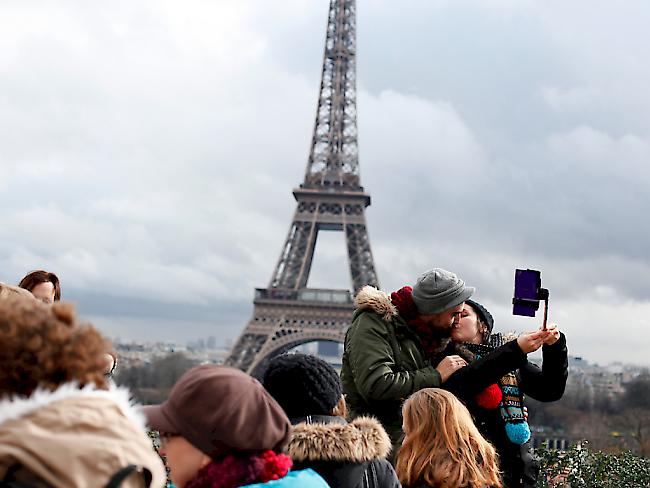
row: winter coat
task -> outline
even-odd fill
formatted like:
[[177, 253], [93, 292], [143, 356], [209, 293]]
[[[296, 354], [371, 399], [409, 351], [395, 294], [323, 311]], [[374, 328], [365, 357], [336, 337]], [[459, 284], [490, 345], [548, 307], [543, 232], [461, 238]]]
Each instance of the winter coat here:
[[527, 356], [519, 346], [516, 340], [511, 340], [478, 359], [474, 359], [471, 353], [458, 344], [451, 344], [445, 352], [432, 362], [436, 364], [444, 357], [450, 355], [459, 355], [467, 361], [467, 365], [456, 371], [443, 383], [441, 387], [453, 393], [457, 397], [465, 402], [469, 400], [473, 400], [474, 396], [496, 382], [502, 377], [508, 373], [524, 367], [528, 364]]
[[329, 488], [328, 485], [321, 476], [311, 469], [290, 471], [284, 478], [263, 483], [257, 483], [248, 485], [244, 485], [239, 488]]
[[[433, 487], [430, 485], [423, 483], [421, 484], [415, 485], [411, 488], [436, 488], [438, 487]], [[483, 488], [490, 488], [488, 487], [480, 487]], [[470, 487], [473, 488], [477, 488], [475, 487]]]
[[[454, 374], [443, 386], [451, 391], [464, 401], [474, 418], [476, 425], [486, 439], [494, 445], [498, 453], [505, 486], [509, 488], [534, 487], [538, 476], [539, 464], [532, 451], [530, 442], [520, 445], [510, 442], [505, 430], [505, 423], [499, 409], [487, 409], [479, 407], [474, 398], [476, 390], [494, 377], [495, 369], [512, 365], [514, 360], [513, 353], [517, 343], [513, 339], [480, 359], [472, 361], [461, 346], [454, 351], [467, 359], [469, 364]], [[558, 400], [563, 396], [568, 374], [568, 354], [565, 335], [561, 334], [560, 338], [554, 345], [544, 345], [542, 349], [542, 369], [526, 360], [515, 370], [521, 392], [539, 401], [550, 402]], [[462, 376], [457, 376], [459, 372], [463, 372]], [[472, 374], [473, 369], [477, 374]]]
[[321, 475], [332, 488], [397, 488], [401, 486], [394, 470], [386, 458], [391, 448], [390, 439], [378, 421], [369, 417], [359, 417], [348, 424], [342, 417], [322, 416], [312, 416], [299, 419], [291, 419], [295, 424], [287, 452], [293, 460], [295, 469], [311, 468]]
[[[36, 487], [68, 488], [102, 486], [118, 471], [130, 465], [142, 466], [150, 471], [153, 477], [151, 487], [165, 486], [166, 477], [162, 462], [145, 432], [145, 419], [130, 402], [128, 390], [113, 387], [108, 390], [98, 390], [90, 386], [80, 389], [74, 384], [64, 384], [54, 391], [37, 390], [29, 397], [1, 398], [0, 403], [0, 480], [17, 482]], [[134, 474], [122, 483], [123, 488], [139, 488], [145, 485], [141, 475]]]
[[425, 357], [418, 337], [402, 318], [386, 293], [371, 287], [364, 287], [358, 294], [355, 301], [357, 308], [354, 313], [351, 326], [346, 333], [342, 363], [341, 378], [344, 391], [352, 417], [363, 415], [370, 415], [379, 419], [395, 445], [401, 437], [401, 406], [404, 400], [418, 390], [429, 387], [439, 387], [441, 383], [440, 374]]

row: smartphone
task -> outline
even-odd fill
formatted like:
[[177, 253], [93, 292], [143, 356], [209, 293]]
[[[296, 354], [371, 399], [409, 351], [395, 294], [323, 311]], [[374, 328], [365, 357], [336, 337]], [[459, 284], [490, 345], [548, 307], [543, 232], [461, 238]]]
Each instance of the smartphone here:
[[539, 307], [539, 291], [541, 287], [541, 271], [526, 269], [528, 270], [515, 269], [515, 279], [513, 305], [513, 314], [516, 315], [534, 317]]

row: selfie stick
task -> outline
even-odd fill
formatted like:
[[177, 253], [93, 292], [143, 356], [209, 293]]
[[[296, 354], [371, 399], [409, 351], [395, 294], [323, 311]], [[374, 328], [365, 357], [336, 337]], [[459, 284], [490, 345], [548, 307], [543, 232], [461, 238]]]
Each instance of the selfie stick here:
[[549, 299], [549, 293], [548, 289], [540, 288], [538, 291], [538, 297], [540, 300], [544, 300], [544, 315], [542, 329], [544, 332], [547, 328], [548, 305]]

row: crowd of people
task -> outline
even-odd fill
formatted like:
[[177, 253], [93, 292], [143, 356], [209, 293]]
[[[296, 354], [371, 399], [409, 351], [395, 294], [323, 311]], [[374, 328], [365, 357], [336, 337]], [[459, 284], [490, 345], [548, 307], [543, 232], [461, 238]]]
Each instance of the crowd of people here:
[[[79, 321], [71, 304], [62, 301], [59, 277], [46, 271], [31, 272], [16, 286], [0, 285], [0, 486], [29, 487], [164, 487], [169, 479], [176, 488], [293, 488], [344, 487], [519, 488], [535, 486], [540, 469], [531, 447], [523, 395], [542, 401], [557, 401], [563, 394], [567, 377], [567, 339], [554, 324], [517, 335], [496, 333], [491, 312], [471, 298], [476, 291], [451, 272], [437, 268], [420, 275], [415, 284], [389, 294], [368, 286], [357, 292], [353, 319], [346, 333], [341, 374], [321, 358], [303, 354], [284, 354], [272, 358], [260, 379], [222, 365], [203, 365], [190, 369], [177, 382], [162, 405], [135, 406], [128, 390], [115, 384], [111, 377], [118, 359], [107, 340], [92, 325]], [[542, 348], [542, 368], [528, 360], [528, 354]], [[158, 433], [155, 442], [147, 435], [149, 429]]]

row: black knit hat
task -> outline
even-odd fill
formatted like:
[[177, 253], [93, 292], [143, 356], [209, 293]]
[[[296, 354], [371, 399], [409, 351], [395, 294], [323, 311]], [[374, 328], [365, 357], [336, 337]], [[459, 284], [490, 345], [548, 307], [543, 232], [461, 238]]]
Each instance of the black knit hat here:
[[478, 303], [469, 299], [464, 302], [471, 306], [480, 319], [487, 327], [487, 335], [491, 334], [493, 329], [494, 324], [494, 320], [491, 314], [485, 307]]
[[342, 388], [339, 376], [335, 369], [325, 361], [315, 356], [300, 354], [288, 354], [279, 356], [271, 360], [263, 378], [263, 385], [284, 410], [288, 417], [293, 418], [311, 415], [330, 415], [333, 409], [338, 403], [342, 395]]

